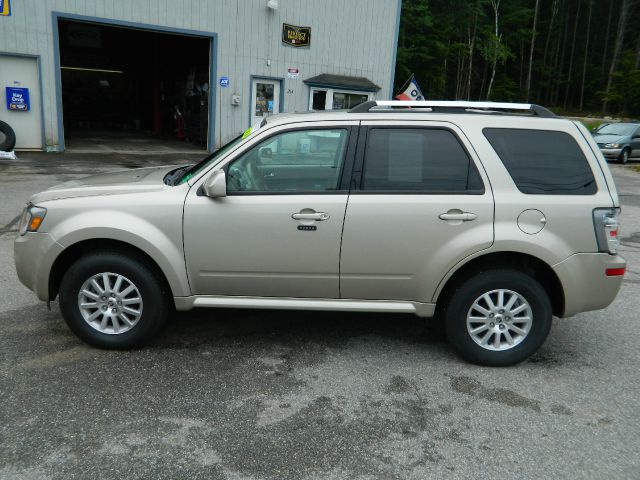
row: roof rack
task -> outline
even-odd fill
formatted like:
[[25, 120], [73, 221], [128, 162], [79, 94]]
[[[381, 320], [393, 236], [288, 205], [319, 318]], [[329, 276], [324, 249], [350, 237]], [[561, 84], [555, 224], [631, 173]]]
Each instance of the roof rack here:
[[362, 113], [371, 112], [373, 109], [382, 108], [398, 110], [402, 108], [420, 109], [427, 108], [433, 112], [442, 113], [510, 113], [514, 111], [528, 112], [535, 116], [549, 118], [557, 117], [555, 114], [546, 108], [535, 104], [519, 103], [483, 102], [459, 101], [368, 101], [360, 104], [349, 110], [349, 113]]

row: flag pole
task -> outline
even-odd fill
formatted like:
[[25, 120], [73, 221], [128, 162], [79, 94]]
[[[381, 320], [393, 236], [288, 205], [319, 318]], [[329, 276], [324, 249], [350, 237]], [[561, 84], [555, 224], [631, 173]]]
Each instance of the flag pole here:
[[[415, 75], [413, 72], [411, 75], [400, 88], [400, 92], [402, 92], [415, 76]], [[397, 94], [392, 97], [394, 98], [398, 95], [399, 91]]]

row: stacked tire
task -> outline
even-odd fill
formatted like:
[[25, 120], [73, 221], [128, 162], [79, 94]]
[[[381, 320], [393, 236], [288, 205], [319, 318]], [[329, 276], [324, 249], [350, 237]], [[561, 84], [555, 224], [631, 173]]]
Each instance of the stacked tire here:
[[15, 148], [16, 138], [15, 133], [11, 127], [6, 122], [0, 121], [0, 151], [11, 152]]

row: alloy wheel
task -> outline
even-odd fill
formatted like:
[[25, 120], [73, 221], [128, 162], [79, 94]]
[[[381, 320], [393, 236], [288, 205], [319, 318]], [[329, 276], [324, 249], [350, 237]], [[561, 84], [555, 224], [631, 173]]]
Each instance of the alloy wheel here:
[[487, 350], [496, 351], [502, 351], [510, 349], [521, 343], [527, 336], [531, 330], [533, 315], [531, 307], [525, 298], [519, 293], [506, 289], [498, 289], [484, 293], [475, 300], [468, 312], [466, 321], [467, 331], [476, 344]]
[[139, 290], [132, 281], [120, 274], [108, 272], [104, 272], [92, 276], [83, 283], [78, 295], [78, 307], [85, 321], [94, 329], [105, 334], [122, 334], [132, 329], [139, 321], [142, 315], [143, 305], [142, 297]]

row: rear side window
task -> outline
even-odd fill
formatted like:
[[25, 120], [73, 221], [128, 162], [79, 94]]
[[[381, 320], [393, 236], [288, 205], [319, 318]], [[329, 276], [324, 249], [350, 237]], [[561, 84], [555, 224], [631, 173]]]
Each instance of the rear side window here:
[[484, 193], [483, 183], [474, 164], [454, 134], [448, 130], [442, 129], [410, 128], [371, 128], [368, 133], [362, 186], [362, 190], [384, 192], [445, 193]]
[[485, 128], [483, 132], [503, 163], [520, 191], [526, 194], [589, 195], [596, 193], [597, 189], [594, 177], [588, 162], [579, 146], [571, 136], [563, 132], [540, 130]]

